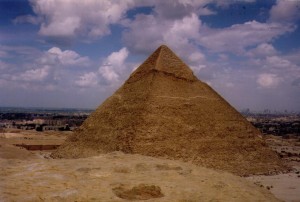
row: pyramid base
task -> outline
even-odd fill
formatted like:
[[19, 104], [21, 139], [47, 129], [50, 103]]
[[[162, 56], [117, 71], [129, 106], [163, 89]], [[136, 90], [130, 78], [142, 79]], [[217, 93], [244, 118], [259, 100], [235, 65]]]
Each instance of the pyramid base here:
[[[236, 146], [234, 149], [224, 148], [221, 142], [217, 143], [215, 141], [209, 145], [216, 145], [209, 148], [198, 146], [199, 151], [197, 155], [191, 147], [191, 151], [180, 152], [180, 149], [164, 147], [161, 151], [159, 147], [153, 148], [153, 146], [148, 147], [144, 145], [142, 149], [138, 147], [131, 152], [121, 151], [125, 153], [138, 154], [165, 159], [176, 160], [180, 160], [184, 162], [190, 162], [196, 165], [229, 172], [240, 176], [274, 174], [288, 171], [291, 169], [283, 163], [273, 151], [266, 147], [262, 147], [240, 148], [240, 151], [236, 151]], [[63, 145], [57, 150], [51, 154], [51, 158], [64, 158], [68, 159], [79, 158], [83, 158], [100, 155], [100, 154], [114, 152], [112, 151], [104, 150], [96, 146], [89, 145], [78, 143], [71, 144], [67, 144]]]

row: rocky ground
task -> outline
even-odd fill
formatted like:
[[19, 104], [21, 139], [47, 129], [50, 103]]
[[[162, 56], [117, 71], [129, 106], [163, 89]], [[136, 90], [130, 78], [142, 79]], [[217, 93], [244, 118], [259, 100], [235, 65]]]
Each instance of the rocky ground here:
[[266, 134], [265, 139], [270, 148], [275, 151], [284, 159], [292, 164], [296, 162], [300, 162], [300, 136], [287, 136], [284, 138], [283, 138], [280, 136], [267, 135]]
[[[267, 176], [250, 176], [246, 178], [239, 177], [228, 173], [205, 168], [186, 163], [137, 155], [129, 155], [117, 152], [87, 158], [75, 159], [53, 159], [49, 158], [50, 151], [42, 150], [29, 151], [21, 147], [13, 146], [17, 144], [25, 144], [48, 145], [61, 144], [70, 133], [51, 132], [41, 133], [33, 131], [10, 130], [0, 133], [0, 201], [126, 201], [131, 200], [195, 202], [199, 201], [300, 201], [300, 166], [295, 156], [282, 156], [295, 169], [289, 173]], [[297, 140], [281, 140], [276, 137], [268, 140], [269, 145], [275, 150], [281, 151], [280, 147], [290, 146], [297, 150]]]
[[270, 190], [276, 197], [281, 199], [285, 201], [300, 201], [300, 137], [292, 136], [287, 138], [283, 138], [279, 136], [267, 135], [265, 139], [268, 145], [272, 150], [276, 151], [287, 164], [293, 168], [292, 172], [287, 173], [283, 173], [276, 175], [272, 175], [268, 176], [264, 175], [258, 176], [251, 176], [247, 178], [247, 179], [252, 181], [259, 186], [264, 187]]

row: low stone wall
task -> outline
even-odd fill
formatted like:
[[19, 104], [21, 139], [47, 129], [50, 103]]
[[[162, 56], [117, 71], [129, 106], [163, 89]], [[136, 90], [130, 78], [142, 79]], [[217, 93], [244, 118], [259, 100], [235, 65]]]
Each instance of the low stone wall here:
[[22, 147], [28, 150], [53, 150], [57, 149], [60, 145], [33, 145], [19, 144], [15, 144], [15, 146]]

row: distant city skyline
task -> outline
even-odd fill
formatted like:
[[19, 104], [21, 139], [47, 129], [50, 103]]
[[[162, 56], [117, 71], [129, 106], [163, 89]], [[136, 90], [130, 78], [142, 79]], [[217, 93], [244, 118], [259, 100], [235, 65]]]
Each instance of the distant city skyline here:
[[76, 108], [85, 108], [94, 109], [116, 90], [143, 61], [161, 44], [166, 44], [186, 63], [191, 67], [197, 77], [210, 85], [233, 106], [239, 110], [248, 108], [252, 111], [261, 111], [265, 109], [284, 111], [300, 111], [300, 1], [294, 0], [170, 0], [163, 1], [153, 0], [120, 0], [108, 1], [90, 0], [86, 1], [68, 0], [1, 0], [0, 8], [0, 106], [19, 107]]

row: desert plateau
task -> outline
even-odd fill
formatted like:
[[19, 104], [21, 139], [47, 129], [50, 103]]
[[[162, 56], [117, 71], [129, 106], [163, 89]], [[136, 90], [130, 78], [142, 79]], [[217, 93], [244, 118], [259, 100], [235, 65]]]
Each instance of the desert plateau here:
[[[75, 159], [53, 159], [49, 157], [52, 150], [27, 150], [22, 147], [15, 146], [16, 144], [37, 145], [60, 145], [71, 132], [60, 132], [54, 131], [42, 132], [7, 129], [0, 134], [0, 162], [1, 166], [0, 181], [1, 192], [0, 201], [126, 201], [130, 200], [139, 201], [176, 201], [180, 202], [213, 201], [299, 201], [300, 185], [300, 180], [299, 176], [300, 166], [299, 160], [284, 159], [294, 168], [289, 172], [270, 175], [254, 175], [246, 177], [240, 177], [223, 171], [210, 169], [179, 161], [151, 157], [135, 154], [125, 154], [121, 152], [113, 152], [92, 157]], [[273, 143], [273, 147], [279, 150], [289, 146], [299, 153], [300, 149], [297, 141], [286, 140], [271, 136], [267, 142]]]

